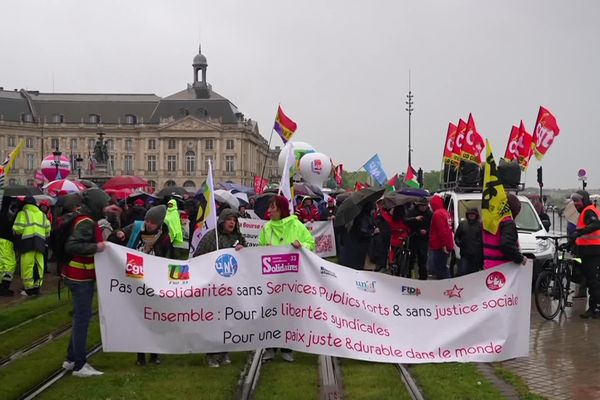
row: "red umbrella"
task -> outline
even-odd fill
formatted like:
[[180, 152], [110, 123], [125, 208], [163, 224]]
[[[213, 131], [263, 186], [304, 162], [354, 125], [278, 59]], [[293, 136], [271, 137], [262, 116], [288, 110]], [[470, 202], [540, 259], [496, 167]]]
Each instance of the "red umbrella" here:
[[82, 191], [86, 189], [85, 185], [77, 181], [64, 179], [62, 180], [56, 180], [49, 183], [44, 186], [44, 190], [49, 194], [53, 196], [58, 196], [70, 193]]
[[139, 177], [135, 176], [129, 176], [125, 175], [123, 176], [118, 176], [114, 177], [109, 180], [103, 185], [103, 189], [133, 189], [146, 187], [148, 185], [147, 181]]
[[126, 188], [122, 189], [105, 189], [105, 192], [108, 194], [112, 197], [116, 198], [117, 200], [121, 200], [125, 199], [134, 193], [134, 189]]

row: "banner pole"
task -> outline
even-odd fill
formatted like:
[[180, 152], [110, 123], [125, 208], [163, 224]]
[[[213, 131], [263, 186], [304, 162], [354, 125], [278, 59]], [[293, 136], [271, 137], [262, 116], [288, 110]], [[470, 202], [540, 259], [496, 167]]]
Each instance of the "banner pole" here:
[[[272, 140], [274, 129], [274, 124], [275, 123], [277, 116], [278, 110], [274, 119], [274, 122], [272, 126], [272, 128], [269, 139], [267, 149], [264, 160], [260, 178], [260, 184], [262, 185], [265, 170], [267, 161], [267, 159], [270, 149], [270, 145]], [[277, 111], [280, 107], [280, 103], [278, 103], [278, 106]]]

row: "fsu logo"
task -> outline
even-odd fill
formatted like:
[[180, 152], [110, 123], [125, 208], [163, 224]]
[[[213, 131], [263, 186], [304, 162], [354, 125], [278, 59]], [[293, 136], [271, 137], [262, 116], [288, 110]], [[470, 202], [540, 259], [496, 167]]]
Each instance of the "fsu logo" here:
[[500, 271], [494, 271], [487, 276], [486, 281], [486, 285], [490, 290], [495, 291], [500, 289], [504, 286], [506, 282], [506, 278], [505, 277]]
[[317, 159], [316, 159], [312, 161], [311, 165], [311, 169], [313, 173], [315, 173], [320, 174], [323, 168], [323, 164], [321, 160]]
[[127, 253], [126, 276], [131, 278], [140, 279], [144, 278], [143, 257], [133, 254]]

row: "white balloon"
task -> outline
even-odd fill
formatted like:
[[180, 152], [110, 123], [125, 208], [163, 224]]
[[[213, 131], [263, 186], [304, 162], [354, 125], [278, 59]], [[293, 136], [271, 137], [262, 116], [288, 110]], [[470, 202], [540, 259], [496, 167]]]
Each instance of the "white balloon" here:
[[299, 171], [305, 182], [312, 184], [320, 188], [328, 178], [332, 168], [330, 158], [324, 154], [315, 152], [304, 155], [300, 160]]
[[[303, 142], [288, 142], [282, 148], [278, 158], [278, 165], [280, 173], [282, 174], [285, 163], [285, 155], [287, 154], [287, 150], [289, 146], [293, 146], [293, 151], [304, 150], [307, 152], [314, 152], [316, 151], [313, 146], [307, 143]], [[300, 160], [296, 159], [296, 163]]]

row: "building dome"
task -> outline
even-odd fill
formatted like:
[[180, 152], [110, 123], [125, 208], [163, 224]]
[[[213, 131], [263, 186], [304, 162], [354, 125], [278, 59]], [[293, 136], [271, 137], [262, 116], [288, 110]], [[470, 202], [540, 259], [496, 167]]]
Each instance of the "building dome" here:
[[194, 66], [199, 65], [207, 65], [207, 60], [205, 56], [201, 53], [201, 48], [199, 45], [199, 53], [195, 56], [193, 60], [193, 64]]

